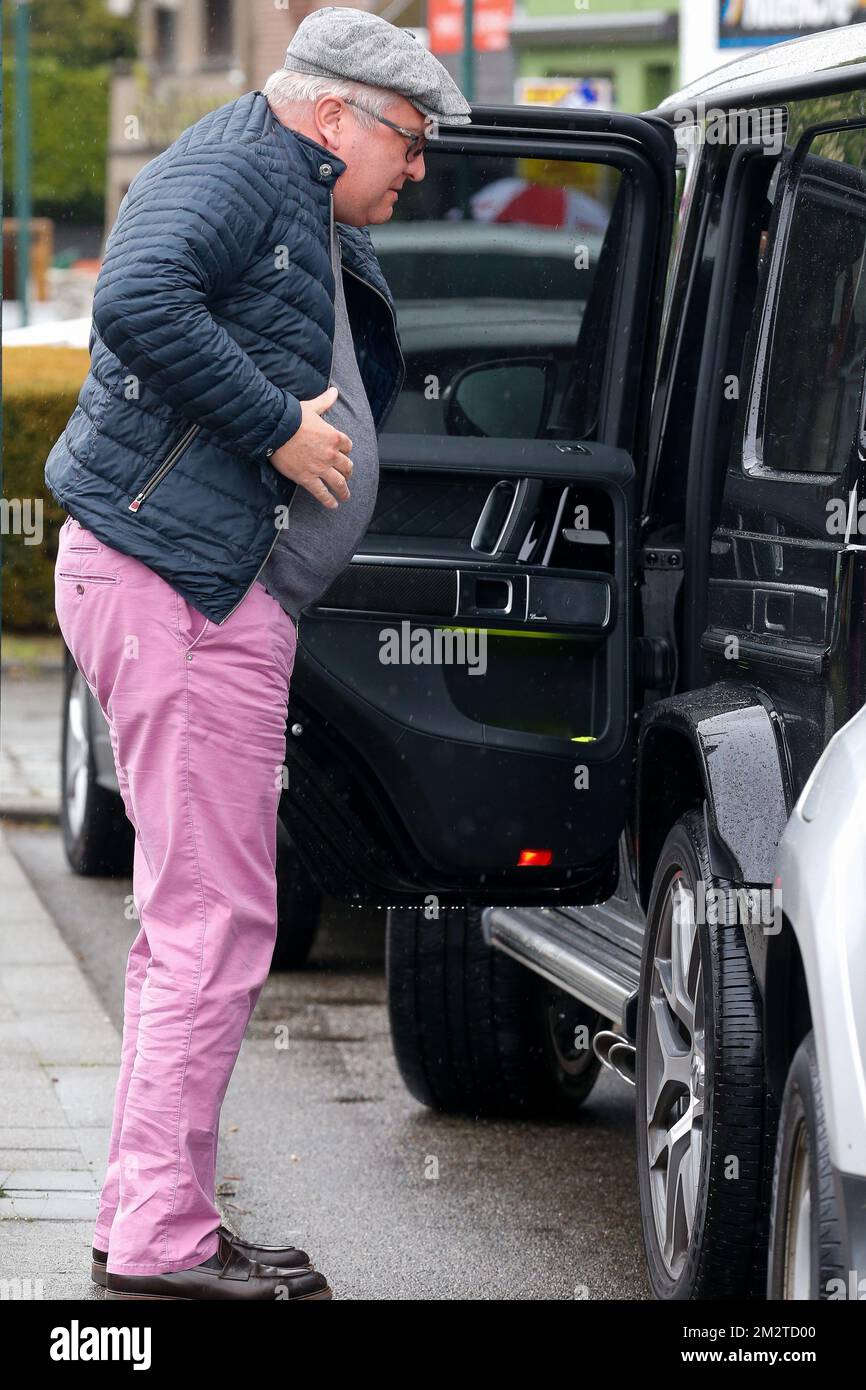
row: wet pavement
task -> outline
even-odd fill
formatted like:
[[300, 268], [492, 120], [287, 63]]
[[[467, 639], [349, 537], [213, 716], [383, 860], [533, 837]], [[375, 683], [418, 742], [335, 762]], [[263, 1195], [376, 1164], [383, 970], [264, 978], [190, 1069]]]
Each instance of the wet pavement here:
[[[395, 1063], [389, 1035], [384, 970], [384, 915], [327, 901], [319, 936], [304, 970], [269, 976], [249, 1028], [222, 1107], [217, 1197], [228, 1223], [245, 1238], [301, 1245], [327, 1275], [338, 1299], [649, 1299], [640, 1235], [634, 1153], [633, 1091], [603, 1072], [577, 1123], [474, 1119], [431, 1112], [408, 1094]], [[0, 934], [0, 1278], [39, 1283], [42, 1298], [101, 1298], [89, 1279], [89, 1248], [106, 1155], [119, 1050], [125, 958], [137, 930], [129, 879], [81, 878], [69, 870], [56, 823], [61, 673], [56, 670], [3, 674], [0, 864], [5, 899]]]

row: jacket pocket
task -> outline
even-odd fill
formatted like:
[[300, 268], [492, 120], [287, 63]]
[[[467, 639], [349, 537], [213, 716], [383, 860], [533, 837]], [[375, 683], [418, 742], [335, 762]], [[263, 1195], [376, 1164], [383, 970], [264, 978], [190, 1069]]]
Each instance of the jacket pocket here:
[[184, 433], [151, 475], [128, 507], [130, 512], [137, 512], [142, 504], [178, 461], [199, 431], [202, 426], [195, 424], [186, 429]]

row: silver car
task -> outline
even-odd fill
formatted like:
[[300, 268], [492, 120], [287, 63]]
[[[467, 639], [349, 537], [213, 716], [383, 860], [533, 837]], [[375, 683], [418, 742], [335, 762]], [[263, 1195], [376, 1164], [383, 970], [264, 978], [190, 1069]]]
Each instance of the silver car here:
[[793, 931], [807, 993], [807, 1018], [791, 1017], [791, 1026], [808, 1027], [793, 1057], [782, 1097], [773, 1186], [768, 1297], [778, 1299], [866, 1299], [866, 911], [866, 705], [830, 741], [801, 794], [779, 844], [777, 887], [780, 891], [785, 928]]

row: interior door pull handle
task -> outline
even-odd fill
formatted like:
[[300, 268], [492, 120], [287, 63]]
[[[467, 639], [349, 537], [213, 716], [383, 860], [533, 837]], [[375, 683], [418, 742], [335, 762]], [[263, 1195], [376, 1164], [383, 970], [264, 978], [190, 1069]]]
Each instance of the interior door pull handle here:
[[501, 480], [493, 486], [486, 500], [472, 535], [470, 546], [473, 551], [488, 555], [494, 555], [501, 549], [509, 530], [519, 495], [518, 483], [513, 480]]

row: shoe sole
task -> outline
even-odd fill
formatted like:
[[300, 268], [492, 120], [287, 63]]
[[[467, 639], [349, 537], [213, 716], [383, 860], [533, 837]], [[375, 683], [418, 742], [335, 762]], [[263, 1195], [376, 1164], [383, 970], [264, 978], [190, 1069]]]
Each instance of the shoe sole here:
[[[105, 1298], [111, 1300], [158, 1301], [201, 1301], [203, 1300], [186, 1299], [181, 1296], [138, 1294], [110, 1290], [106, 1290]], [[297, 1301], [317, 1299], [329, 1300], [333, 1298], [333, 1292], [329, 1285], [325, 1290], [306, 1295], [300, 1295], [287, 1300], [274, 1300], [277, 1301]], [[246, 1300], [250, 1301], [266, 1301], [264, 1300]]]
[[[107, 1285], [107, 1275], [106, 1266], [95, 1261], [92, 1261], [91, 1279], [94, 1284], [101, 1288], [105, 1289]], [[314, 1268], [313, 1263], [306, 1266], [298, 1266], [294, 1269], [313, 1272]]]

